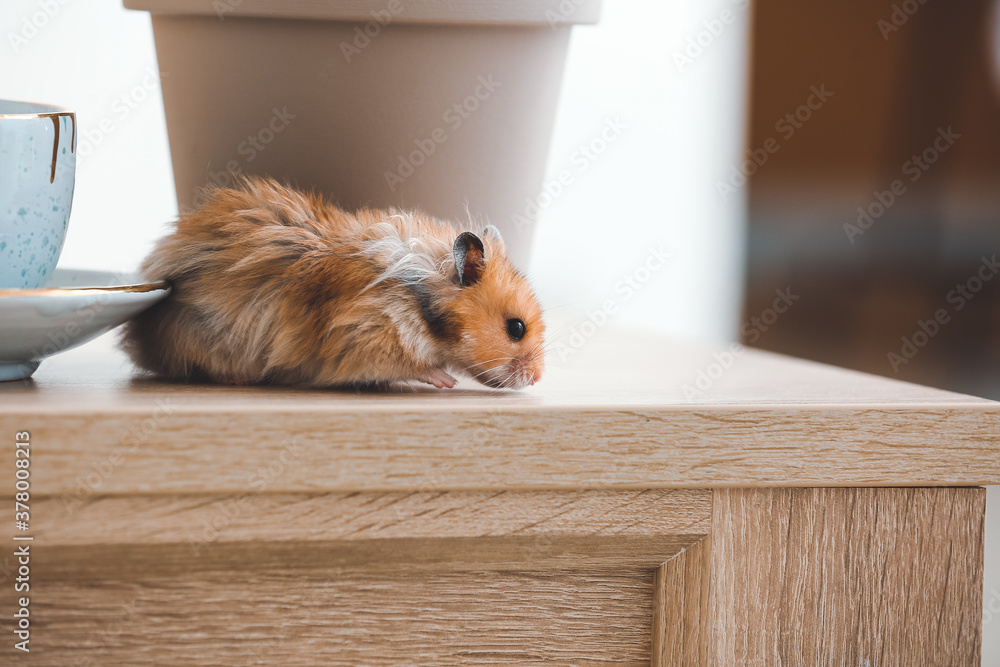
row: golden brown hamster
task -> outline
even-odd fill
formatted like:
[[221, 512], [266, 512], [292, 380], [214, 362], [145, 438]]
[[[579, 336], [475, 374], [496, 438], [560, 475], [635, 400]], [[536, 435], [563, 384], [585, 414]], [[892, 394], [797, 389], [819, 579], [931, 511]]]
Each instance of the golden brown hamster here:
[[121, 345], [138, 366], [168, 379], [200, 379], [232, 384], [274, 384], [322, 387], [372, 385], [417, 380], [442, 388], [455, 386], [451, 372], [463, 372], [490, 387], [519, 389], [539, 381], [544, 370], [542, 312], [527, 279], [508, 261], [499, 233], [490, 225], [476, 233], [416, 212], [363, 209], [351, 215], [313, 194], [299, 192], [270, 179], [251, 177], [234, 188], [213, 188], [200, 210], [181, 217], [172, 233], [160, 240], [141, 268], [148, 278], [171, 281], [172, 295], [126, 324]]

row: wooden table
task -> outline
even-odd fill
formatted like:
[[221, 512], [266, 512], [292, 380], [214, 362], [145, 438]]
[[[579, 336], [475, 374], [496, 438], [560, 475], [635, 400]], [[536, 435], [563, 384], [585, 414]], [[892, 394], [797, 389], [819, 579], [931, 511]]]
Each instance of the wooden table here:
[[5, 501], [12, 505], [14, 433], [31, 431], [31, 654], [12, 650], [13, 572], [4, 562], [1, 663], [43, 665], [189, 665], [526, 664], [979, 665], [981, 630], [985, 484], [1000, 484], [1000, 404], [749, 350], [740, 352], [603, 330], [577, 346], [555, 348], [545, 380], [523, 393], [495, 393], [463, 382], [453, 391], [414, 387], [387, 394], [173, 385], [132, 378], [132, 369], [106, 338], [44, 363], [33, 382], [0, 387], [0, 429], [6, 444]]

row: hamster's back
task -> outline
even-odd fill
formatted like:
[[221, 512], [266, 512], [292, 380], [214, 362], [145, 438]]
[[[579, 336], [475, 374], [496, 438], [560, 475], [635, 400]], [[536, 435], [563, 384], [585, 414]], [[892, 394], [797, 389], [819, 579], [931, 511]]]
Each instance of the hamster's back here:
[[204, 206], [178, 220], [174, 232], [160, 240], [141, 268], [146, 278], [171, 281], [172, 294], [124, 326], [121, 345], [140, 368], [174, 380], [211, 379], [241, 383], [261, 380], [276, 369], [296, 366], [321, 337], [333, 310], [346, 315], [350, 304], [376, 276], [379, 268], [360, 252], [368, 224], [315, 196], [287, 188], [270, 179], [249, 178], [238, 189], [220, 188], [208, 191]]

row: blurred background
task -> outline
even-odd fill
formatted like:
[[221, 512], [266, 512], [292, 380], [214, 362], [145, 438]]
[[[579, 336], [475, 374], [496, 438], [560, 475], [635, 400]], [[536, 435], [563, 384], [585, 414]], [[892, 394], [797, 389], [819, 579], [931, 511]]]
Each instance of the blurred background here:
[[[824, 85], [832, 95], [749, 179], [747, 274], [743, 321], [770, 306], [777, 286], [792, 286], [801, 299], [755, 342], [756, 347], [913, 382], [1000, 400], [1000, 273], [984, 268], [984, 260], [1000, 259], [1000, 11], [996, 2], [973, 0], [955, 3], [847, 0], [835, 3], [766, 0], [756, 3], [753, 19], [747, 149], [752, 152], [782, 133], [775, 126], [802, 104], [805, 89]], [[983, 665], [1000, 664], [1000, 515], [1000, 489], [993, 487], [988, 498]], [[942, 322], [936, 329], [933, 320], [943, 309]]]
[[[543, 300], [562, 321], [578, 321], [608, 298], [658, 247], [670, 252], [670, 262], [650, 275], [614, 316], [620, 323], [684, 337], [745, 344], [876, 374], [1000, 400], [1000, 277], [991, 261], [1000, 251], [1000, 12], [995, 1], [975, 0], [953, 3], [912, 0], [846, 0], [836, 3], [724, 0], [607, 0], [599, 25], [574, 27], [547, 169], [549, 184], [569, 168], [573, 181], [538, 212], [530, 270]], [[68, 105], [79, 113], [77, 190], [62, 265], [116, 271], [133, 270], [177, 212], [160, 85], [172, 73], [158, 70], [149, 13], [123, 10], [120, 0], [5, 0], [0, 22], [0, 97]], [[988, 515], [985, 619], [1000, 625], [1000, 500], [991, 488]], [[775, 299], [775, 290], [789, 290], [800, 298], [778, 320], [763, 327], [753, 322]], [[1000, 664], [1000, 632], [989, 626], [984, 633], [984, 665]], [[601, 150], [581, 161], [580, 151], [602, 137]]]
[[[834, 3], [764, 0], [754, 5], [747, 149], [757, 151], [772, 137], [782, 138], [780, 123], [803, 103], [804, 91], [822, 85], [832, 94], [749, 178], [747, 275], [743, 321], [770, 306], [777, 286], [790, 286], [802, 298], [755, 342], [756, 347], [913, 382], [1000, 400], [1000, 273], [985, 266], [1000, 257], [1000, 4], [981, 0], [954, 3], [851, 0]], [[1000, 665], [1000, 489], [992, 487], [988, 495], [983, 665]]]
[[[772, 302], [775, 286], [791, 285], [802, 298], [753, 344], [757, 347], [904, 380], [1000, 400], [1000, 267], [1000, 248], [1000, 3], [976, 0], [954, 3], [844, 0], [836, 3], [804, 3], [791, 0], [764, 0], [754, 6], [748, 148], [752, 152], [780, 133], [776, 125], [802, 103], [803, 91], [824, 84], [832, 96], [749, 178], [748, 261], [744, 318], [760, 312]], [[1000, 664], [1000, 533], [1000, 489], [993, 487], [988, 497], [983, 665]]]
[[[752, 56], [752, 88], [748, 148], [760, 147], [775, 131], [775, 123], [801, 103], [802, 91], [823, 83], [834, 95], [750, 180], [748, 275], [745, 312], [758, 312], [772, 299], [773, 285], [795, 284], [803, 298], [756, 346], [938, 387], [1000, 399], [1000, 280], [985, 280], [977, 291], [979, 267], [1000, 250], [1000, 35], [996, 3], [974, 0], [958, 3], [879, 2], [801, 3], [785, 0], [757, 3]], [[889, 359], [942, 307], [949, 318], [912, 359]], [[906, 187], [899, 196], [891, 193], [895, 180]]]

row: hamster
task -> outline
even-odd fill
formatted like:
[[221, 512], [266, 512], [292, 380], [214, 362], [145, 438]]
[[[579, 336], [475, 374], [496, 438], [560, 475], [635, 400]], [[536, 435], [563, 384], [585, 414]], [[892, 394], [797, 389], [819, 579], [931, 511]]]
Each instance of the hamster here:
[[542, 312], [528, 281], [507, 259], [500, 234], [492, 225], [474, 233], [417, 212], [363, 209], [351, 215], [314, 194], [299, 192], [268, 178], [246, 177], [236, 187], [207, 190], [207, 200], [198, 211], [180, 217], [173, 232], [159, 241], [141, 268], [147, 279], [169, 280], [174, 290], [168, 297], [126, 324], [121, 335], [121, 345], [136, 365], [166, 379], [211, 381], [239, 385], [273, 384], [316, 387], [379, 386], [417, 380], [442, 388], [455, 386], [454, 373], [466, 373], [488, 387], [519, 389], [540, 381], [544, 369]]

